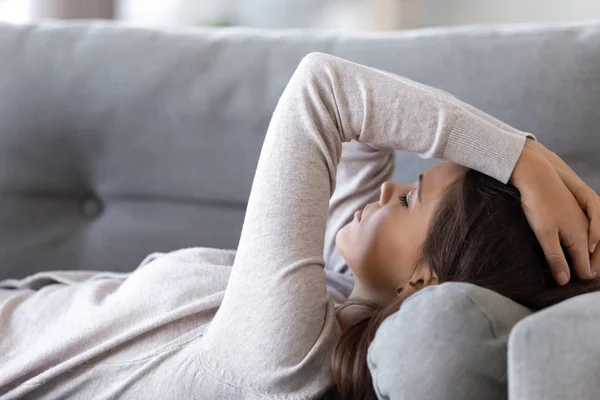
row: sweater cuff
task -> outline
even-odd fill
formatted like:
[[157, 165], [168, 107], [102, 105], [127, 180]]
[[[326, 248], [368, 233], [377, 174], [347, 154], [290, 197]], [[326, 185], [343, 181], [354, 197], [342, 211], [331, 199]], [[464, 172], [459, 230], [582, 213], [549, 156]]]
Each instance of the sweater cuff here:
[[475, 170], [494, 178], [506, 184], [509, 180], [528, 136], [534, 139], [533, 135], [524, 134], [520, 135], [503, 130], [476, 116], [460, 113], [449, 135], [442, 158]]

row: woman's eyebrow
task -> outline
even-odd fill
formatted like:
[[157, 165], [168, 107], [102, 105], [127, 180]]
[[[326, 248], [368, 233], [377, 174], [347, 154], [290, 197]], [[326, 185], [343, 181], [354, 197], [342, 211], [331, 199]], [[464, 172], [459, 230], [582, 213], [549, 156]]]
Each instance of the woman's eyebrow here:
[[423, 174], [420, 174], [419, 177], [418, 193], [418, 198], [419, 202], [422, 202], [422, 196], [423, 178], [424, 178]]

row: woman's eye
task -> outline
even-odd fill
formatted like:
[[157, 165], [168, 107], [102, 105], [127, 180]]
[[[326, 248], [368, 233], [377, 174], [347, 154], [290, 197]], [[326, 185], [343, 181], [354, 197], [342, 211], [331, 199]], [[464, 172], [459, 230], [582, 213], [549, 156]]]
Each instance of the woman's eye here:
[[408, 205], [407, 194], [403, 195], [402, 194], [399, 198], [400, 202], [404, 207], [408, 207]]

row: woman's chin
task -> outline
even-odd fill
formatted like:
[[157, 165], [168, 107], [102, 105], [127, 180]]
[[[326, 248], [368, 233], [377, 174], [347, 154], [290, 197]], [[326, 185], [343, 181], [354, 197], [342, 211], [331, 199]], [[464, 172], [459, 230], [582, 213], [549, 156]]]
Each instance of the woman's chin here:
[[346, 250], [350, 248], [351, 243], [350, 242], [350, 225], [353, 223], [349, 223], [338, 231], [335, 242], [337, 248], [341, 255], [345, 258], [347, 254]]

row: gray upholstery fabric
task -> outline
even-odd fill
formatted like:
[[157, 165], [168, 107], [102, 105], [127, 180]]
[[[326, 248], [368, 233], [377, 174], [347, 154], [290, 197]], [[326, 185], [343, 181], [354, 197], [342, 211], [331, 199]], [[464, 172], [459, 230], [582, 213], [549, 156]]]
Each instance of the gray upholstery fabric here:
[[531, 314], [529, 310], [494, 292], [470, 284], [460, 283], [447, 283], [425, 288], [405, 301], [400, 310], [385, 320], [379, 329], [369, 349], [368, 363], [379, 399], [407, 400], [414, 399], [477, 400], [501, 400], [507, 398], [507, 344], [510, 331], [517, 322]]
[[526, 318], [517, 324], [511, 333], [508, 345], [509, 396], [510, 400], [551, 399], [570, 399], [593, 400], [600, 398], [600, 382], [598, 378], [600, 371], [600, 293], [591, 293], [571, 299]]
[[[563, 157], [593, 188], [600, 189], [598, 169], [597, 111], [600, 107], [600, 24], [577, 25], [491, 28], [481, 27], [373, 34], [342, 34], [295, 31], [275, 32], [234, 29], [224, 31], [198, 30], [171, 33], [98, 24], [86, 25], [0, 26], [0, 278], [19, 278], [40, 270], [57, 269], [132, 270], [149, 251], [166, 251], [187, 246], [236, 247], [244, 211], [263, 137], [276, 101], [300, 59], [311, 51], [326, 52], [420, 81], [446, 90], [522, 130], [529, 130]], [[428, 163], [404, 153], [398, 158], [397, 180], [413, 180]]]

